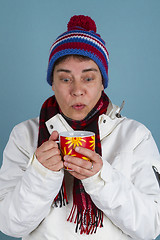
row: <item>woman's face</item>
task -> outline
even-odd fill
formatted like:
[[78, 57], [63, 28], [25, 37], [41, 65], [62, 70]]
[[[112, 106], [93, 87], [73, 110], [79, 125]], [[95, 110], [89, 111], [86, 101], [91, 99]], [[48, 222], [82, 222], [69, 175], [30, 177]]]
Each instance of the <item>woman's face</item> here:
[[74, 120], [80, 120], [84, 119], [87, 115], [93, 108], [101, 97], [101, 94], [104, 88], [102, 82], [102, 78], [101, 73], [97, 65], [94, 61], [90, 60], [84, 60], [71, 56], [70, 56], [55, 66], [53, 73], [53, 81], [52, 88], [55, 94], [56, 99], [59, 105], [61, 110], [65, 116], [70, 118]]

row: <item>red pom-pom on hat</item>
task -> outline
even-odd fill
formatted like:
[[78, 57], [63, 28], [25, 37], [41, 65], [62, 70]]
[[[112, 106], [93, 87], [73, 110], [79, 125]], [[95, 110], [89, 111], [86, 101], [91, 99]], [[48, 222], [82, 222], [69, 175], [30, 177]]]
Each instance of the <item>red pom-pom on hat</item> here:
[[69, 21], [67, 26], [68, 30], [68, 31], [75, 30], [81, 28], [87, 31], [94, 31], [96, 34], [96, 25], [94, 21], [95, 20], [92, 20], [89, 16], [79, 15], [73, 15], [75, 16], [71, 17], [70, 21]]

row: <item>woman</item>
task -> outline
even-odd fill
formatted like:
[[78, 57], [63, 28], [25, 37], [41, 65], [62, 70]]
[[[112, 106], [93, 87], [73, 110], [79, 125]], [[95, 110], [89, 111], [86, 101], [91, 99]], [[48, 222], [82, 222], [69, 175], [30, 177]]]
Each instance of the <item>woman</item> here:
[[[140, 123], [120, 116], [120, 108], [112, 104], [103, 90], [108, 86], [108, 53], [104, 42], [96, 32], [96, 25], [92, 19], [81, 15], [72, 17], [68, 24], [68, 31], [61, 35], [51, 47], [47, 75], [47, 81], [52, 87], [54, 95], [45, 101], [41, 109], [40, 118], [29, 120], [18, 125], [14, 128], [4, 152], [4, 160], [0, 175], [0, 216], [1, 220], [0, 228], [4, 233], [16, 237], [23, 237], [23, 239], [95, 239], [152, 239], [157, 237], [160, 232], [160, 193], [158, 177], [158, 170], [160, 170], [159, 153], [150, 132]], [[87, 130], [95, 132], [96, 136], [96, 152], [80, 147], [75, 150], [87, 157], [92, 161], [86, 161], [82, 159], [67, 155], [62, 159], [57, 141], [60, 131]], [[63, 166], [73, 168], [71, 172], [65, 171]]]

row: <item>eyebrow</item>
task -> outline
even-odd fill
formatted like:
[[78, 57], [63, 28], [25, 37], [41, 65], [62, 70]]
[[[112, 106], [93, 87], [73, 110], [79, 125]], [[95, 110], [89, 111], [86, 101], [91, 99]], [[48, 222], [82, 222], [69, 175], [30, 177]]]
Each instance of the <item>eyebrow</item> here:
[[85, 69], [81, 72], [86, 72], [93, 71], [97, 72], [97, 69], [93, 68], [88, 68], [90, 69]]
[[[97, 72], [97, 69], [95, 68], [90, 68], [82, 70], [82, 73], [92, 71]], [[67, 69], [58, 69], [57, 72], [62, 72], [71, 73], [71, 71]]]
[[64, 72], [71, 73], [71, 71], [66, 69], [58, 69], [57, 72]]

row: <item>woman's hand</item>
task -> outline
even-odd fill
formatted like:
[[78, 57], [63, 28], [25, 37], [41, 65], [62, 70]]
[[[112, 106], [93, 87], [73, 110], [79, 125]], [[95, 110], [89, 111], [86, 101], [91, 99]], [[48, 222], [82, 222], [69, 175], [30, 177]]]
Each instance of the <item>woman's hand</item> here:
[[63, 162], [60, 153], [60, 149], [59, 151], [58, 145], [56, 142], [57, 138], [58, 140], [58, 136], [59, 136], [57, 131], [53, 131], [53, 132], [50, 137], [48, 141], [44, 142], [40, 147], [38, 147], [35, 153], [37, 160], [45, 167], [53, 171], [58, 171], [63, 168]]
[[72, 169], [74, 171], [70, 171], [70, 174], [79, 179], [82, 180], [86, 178], [90, 177], [94, 175], [101, 170], [101, 169], [103, 165], [102, 157], [101, 159], [100, 155], [93, 151], [82, 147], [77, 147], [76, 146], [75, 151], [81, 154], [90, 159], [90, 161], [89, 161], [79, 158], [67, 155], [64, 156], [64, 166]]

